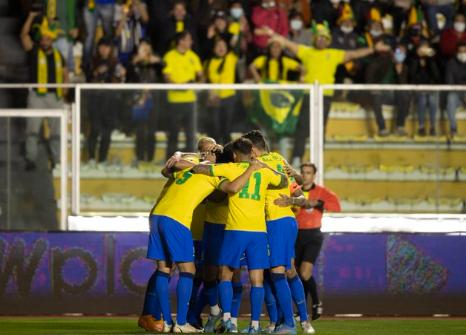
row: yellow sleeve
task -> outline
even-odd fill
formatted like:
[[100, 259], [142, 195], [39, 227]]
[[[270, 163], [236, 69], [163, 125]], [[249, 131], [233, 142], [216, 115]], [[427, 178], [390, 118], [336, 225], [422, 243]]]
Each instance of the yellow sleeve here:
[[261, 170], [266, 177], [266, 178], [268, 181], [268, 183], [274, 186], [276, 186], [280, 185], [281, 181], [281, 175], [275, 173], [269, 169], [264, 169], [262, 170]]
[[296, 60], [287, 57], [283, 57], [285, 58], [283, 59], [285, 67], [289, 70], [296, 70], [298, 69], [300, 65]]
[[233, 164], [229, 163], [226, 163], [222, 164], [214, 164], [210, 166], [211, 168], [211, 175], [213, 176], [217, 176], [224, 177], [230, 180], [231, 181], [235, 179], [239, 174], [238, 173], [238, 168]]
[[171, 60], [170, 53], [168, 53], [163, 57], [163, 61], [165, 65], [162, 72], [165, 74], [171, 74], [173, 71], [173, 66]]
[[340, 64], [343, 63], [345, 55], [345, 50], [335, 49], [331, 49], [328, 51], [331, 51], [331, 55], [335, 62], [336, 63]]
[[263, 69], [265, 62], [265, 56], [260, 56], [256, 58], [253, 62], [254, 66], [259, 69]]
[[304, 58], [305, 59], [312, 50], [312, 48], [303, 45], [299, 45], [298, 48], [297, 56], [302, 62]]
[[199, 57], [193, 52], [193, 63], [196, 74], [198, 72], [202, 72], [203, 68]]
[[211, 83], [219, 83], [220, 81], [220, 76], [218, 73], [217, 68], [215, 68], [214, 64], [216, 64], [212, 61], [209, 61], [208, 64], [208, 68], [206, 69], [207, 73], [208, 79]]

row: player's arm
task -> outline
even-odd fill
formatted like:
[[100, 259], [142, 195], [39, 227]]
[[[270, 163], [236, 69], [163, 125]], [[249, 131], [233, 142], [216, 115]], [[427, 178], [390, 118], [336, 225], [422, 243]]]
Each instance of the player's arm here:
[[193, 172], [197, 174], [203, 174], [209, 176], [213, 176], [212, 165], [213, 164], [196, 164], [192, 169]]
[[302, 185], [303, 183], [303, 178], [300, 173], [295, 170], [288, 162], [285, 162], [284, 166], [284, 170], [286, 174], [290, 177], [294, 178], [296, 183], [299, 185]]
[[280, 198], [278, 198], [274, 200], [274, 204], [275, 204], [281, 207], [297, 206], [303, 208], [307, 209], [314, 208], [318, 208], [322, 206], [322, 204], [320, 200], [312, 200], [306, 199], [303, 195], [299, 196], [289, 196], [284, 194], [280, 194]]
[[[173, 172], [191, 168], [197, 165], [189, 161], [182, 159], [182, 158], [185, 153], [182, 153], [178, 151], [173, 154], [173, 156], [168, 159], [164, 167], [161, 172], [161, 173], [164, 177], [169, 178], [171, 177]], [[188, 154], [192, 155], [191, 153]]]
[[271, 181], [268, 186], [268, 189], [279, 189], [284, 188], [288, 186], [288, 178], [286, 174], [279, 172], [264, 164], [264, 168], [268, 169], [273, 175], [271, 179], [270, 178]]
[[239, 176], [230, 182], [228, 179], [224, 179], [221, 183], [218, 188], [222, 191], [226, 193], [237, 193], [246, 185], [252, 174], [254, 172], [264, 167], [262, 162], [255, 160], [250, 163], [248, 168]]

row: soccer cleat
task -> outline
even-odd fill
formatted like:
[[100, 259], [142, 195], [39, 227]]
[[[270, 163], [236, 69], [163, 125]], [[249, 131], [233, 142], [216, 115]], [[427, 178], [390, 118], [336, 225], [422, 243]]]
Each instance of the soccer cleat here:
[[151, 315], [143, 315], [139, 317], [138, 321], [138, 325], [139, 327], [144, 329], [147, 331], [162, 332], [164, 328], [164, 323], [162, 319], [161, 320], [157, 320]]
[[220, 312], [216, 315], [209, 315], [207, 323], [205, 324], [204, 331], [206, 333], [213, 333], [215, 329], [217, 322], [221, 319], [222, 315], [222, 313]]
[[188, 323], [184, 324], [185, 325], [180, 325], [176, 323], [174, 327], [173, 328], [173, 332], [176, 333], [199, 333], [200, 331]]
[[316, 320], [319, 319], [323, 311], [323, 308], [321, 303], [320, 303], [312, 306], [312, 320]]
[[304, 334], [315, 334], [315, 330], [314, 329], [309, 321], [305, 321], [301, 323], [302, 329]]
[[[233, 331], [233, 325], [230, 319], [229, 320], [223, 321], [220, 324], [215, 330], [215, 333], [232, 333]], [[235, 325], [236, 331], [237, 329]], [[207, 333], [207, 331], [204, 332]]]
[[297, 332], [296, 327], [291, 327], [285, 324], [283, 324], [275, 328], [275, 330], [271, 333], [274, 334], [290, 334], [294, 335], [298, 333]]
[[277, 327], [276, 328], [275, 324], [269, 324], [267, 327], [263, 328], [260, 329], [260, 333], [271, 334], [274, 332]]
[[231, 333], [238, 333], [238, 329], [237, 325], [232, 323], [231, 326]]
[[164, 323], [162, 333], [171, 333], [172, 331], [173, 325], [169, 324], [165, 322]]
[[258, 328], [256, 328], [252, 326], [250, 326], [248, 330], [248, 334], [260, 334], [260, 329]]

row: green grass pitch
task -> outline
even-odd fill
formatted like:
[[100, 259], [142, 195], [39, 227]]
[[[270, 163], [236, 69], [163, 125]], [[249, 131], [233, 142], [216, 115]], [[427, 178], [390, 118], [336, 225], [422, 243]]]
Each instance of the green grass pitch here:
[[[137, 327], [137, 318], [123, 317], [9, 317], [0, 317], [0, 335], [125, 335], [150, 334]], [[313, 323], [317, 334], [326, 335], [450, 335], [466, 335], [466, 319], [455, 318], [451, 319], [380, 319], [374, 318], [372, 319], [322, 319]], [[246, 326], [246, 321], [242, 321], [239, 327]]]

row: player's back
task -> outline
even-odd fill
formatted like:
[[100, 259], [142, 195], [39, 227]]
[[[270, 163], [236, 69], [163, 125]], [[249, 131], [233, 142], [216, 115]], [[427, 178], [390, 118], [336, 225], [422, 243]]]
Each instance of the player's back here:
[[[245, 186], [237, 193], [229, 195], [227, 224], [225, 230], [231, 230], [266, 232], [265, 215], [265, 210], [266, 192], [269, 184], [275, 185], [279, 185], [281, 181], [281, 176], [266, 168], [262, 168], [252, 173], [252, 174]], [[213, 175], [226, 177], [231, 181], [241, 175], [249, 166], [249, 162], [234, 163], [218, 164], [212, 166], [212, 171]]]
[[[281, 207], [274, 204], [274, 200], [280, 198], [280, 194], [290, 195], [290, 191], [287, 185], [286, 187], [278, 189], [268, 189], [266, 193], [266, 221], [279, 219], [285, 217], [295, 217], [291, 207]], [[284, 157], [277, 153], [273, 152], [269, 152], [258, 157], [259, 160], [266, 164], [271, 168], [279, 172], [284, 173], [284, 168], [286, 161]]]
[[195, 209], [219, 184], [220, 179], [216, 177], [211, 177], [200, 174], [194, 174], [187, 169], [174, 174], [174, 178], [165, 188], [162, 195], [158, 200], [151, 214], [167, 216], [181, 223], [189, 228], [191, 225], [193, 213]]

